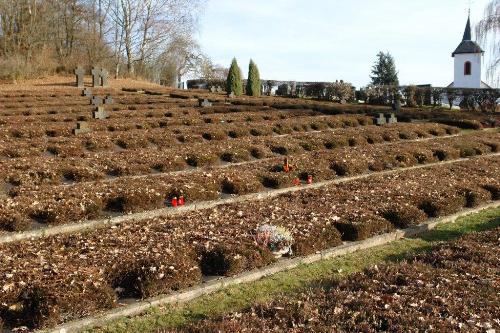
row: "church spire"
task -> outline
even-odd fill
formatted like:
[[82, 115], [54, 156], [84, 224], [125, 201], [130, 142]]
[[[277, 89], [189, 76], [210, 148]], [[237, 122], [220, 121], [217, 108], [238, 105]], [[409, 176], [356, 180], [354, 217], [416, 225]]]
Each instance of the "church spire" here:
[[469, 10], [469, 14], [466, 26], [463, 37], [463, 41], [468, 41], [472, 40], [471, 30], [470, 17], [470, 12]]
[[452, 54], [452, 57], [455, 57], [456, 54], [471, 54], [484, 53], [484, 52], [481, 48], [476, 42], [472, 41], [471, 25], [470, 20], [470, 12], [469, 15], [464, 33], [462, 41], [457, 48]]

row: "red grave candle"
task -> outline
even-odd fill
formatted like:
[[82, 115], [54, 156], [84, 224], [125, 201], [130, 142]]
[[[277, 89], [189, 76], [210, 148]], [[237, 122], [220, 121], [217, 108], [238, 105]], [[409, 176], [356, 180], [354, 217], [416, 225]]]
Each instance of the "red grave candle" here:
[[180, 196], [178, 200], [178, 204], [179, 206], [183, 206], [185, 204], [185, 200], [183, 196]]
[[313, 179], [312, 175], [308, 175], [307, 182], [307, 184], [312, 184], [313, 180]]
[[283, 170], [284, 168], [285, 173], [288, 173], [290, 170], [289, 161], [288, 163], [288, 158], [285, 158], [284, 161]]
[[177, 207], [178, 205], [178, 201], [177, 197], [175, 197], [171, 199], [171, 206], [173, 207]]

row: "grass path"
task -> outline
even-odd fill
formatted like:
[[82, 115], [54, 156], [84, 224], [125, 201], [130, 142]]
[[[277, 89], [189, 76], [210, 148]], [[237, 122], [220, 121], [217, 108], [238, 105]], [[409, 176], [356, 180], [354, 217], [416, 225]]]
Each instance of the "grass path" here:
[[308, 265], [304, 265], [292, 270], [274, 275], [256, 282], [231, 287], [176, 307], [166, 307], [154, 308], [143, 315], [131, 318], [120, 319], [104, 327], [85, 331], [103, 333], [136, 332], [156, 332], [160, 329], [172, 329], [200, 319], [246, 308], [256, 302], [260, 302], [272, 299], [279, 295], [287, 294], [291, 295], [305, 288], [315, 285], [325, 278], [330, 278], [334, 275], [343, 276], [362, 270], [366, 267], [387, 262], [399, 261], [414, 253], [429, 250], [435, 242], [453, 240], [467, 233], [491, 229], [500, 226], [500, 207], [458, 219], [455, 223], [442, 224], [435, 229], [415, 239], [404, 239], [385, 245], [336, 258]]

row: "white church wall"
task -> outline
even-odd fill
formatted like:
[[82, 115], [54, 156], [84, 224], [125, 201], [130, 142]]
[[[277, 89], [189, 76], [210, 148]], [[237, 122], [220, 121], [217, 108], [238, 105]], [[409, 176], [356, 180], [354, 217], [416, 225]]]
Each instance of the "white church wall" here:
[[[460, 88], [481, 88], [481, 67], [482, 55], [478, 53], [479, 54], [456, 54], [454, 60], [454, 82], [453, 87]], [[471, 62], [471, 75], [464, 75], [464, 66], [467, 60]]]

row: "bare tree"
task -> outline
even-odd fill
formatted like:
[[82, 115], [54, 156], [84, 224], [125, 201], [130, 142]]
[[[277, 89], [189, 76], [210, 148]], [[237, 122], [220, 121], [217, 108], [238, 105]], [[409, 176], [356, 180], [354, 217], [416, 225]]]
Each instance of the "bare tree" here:
[[[203, 71], [207, 69], [207, 59], [202, 53], [198, 44], [193, 39], [191, 36], [178, 36], [173, 40], [172, 40], [165, 51], [158, 58], [159, 67], [161, 67], [164, 74], [168, 77], [172, 78], [172, 84], [176, 85], [180, 84], [182, 77], [189, 73], [191, 73], [196, 76], [201, 76]], [[167, 69], [175, 72], [164, 73]]]
[[491, 51], [491, 59], [487, 69], [487, 73], [488, 77], [494, 84], [498, 86], [500, 82], [500, 75], [499, 71], [500, 65], [500, 38], [498, 38], [500, 35], [500, 0], [491, 0], [489, 4], [485, 7], [484, 18], [476, 25], [476, 33], [478, 41], [482, 44], [489, 44]]
[[47, 15], [45, 19], [47, 23], [51, 28], [50, 34], [50, 38], [53, 42], [58, 62], [63, 66], [69, 61], [71, 61], [73, 54], [78, 46], [78, 42], [83, 38], [80, 28], [87, 13], [87, 9], [84, 3], [78, 0], [56, 0], [48, 2], [49, 11], [47, 11], [53, 15]]
[[[10, 76], [8, 72], [24, 71], [34, 73], [43, 66], [52, 68], [52, 71], [62, 69], [71, 70], [75, 64], [91, 66], [98, 65], [106, 67], [114, 67], [115, 77], [123, 73], [150, 78], [155, 75], [160, 62], [169, 63], [166, 67], [175, 68], [175, 76], [181, 76], [190, 71], [200, 60], [201, 51], [192, 37], [197, 28], [197, 18], [205, 0], [0, 0], [0, 76]], [[15, 75], [17, 77], [29, 75]]]
[[48, 25], [43, 23], [43, 19], [47, 13], [47, 3], [34, 0], [2, 0], [0, 3], [0, 13], [2, 38], [3, 54], [8, 55], [16, 54], [25, 57], [25, 59], [30, 59], [35, 49], [40, 47], [48, 41]]
[[178, 43], [179, 35], [191, 34], [196, 28], [196, 10], [202, 2], [201, 0], [107, 0], [112, 2], [110, 13], [117, 31], [122, 33], [115, 33], [115, 38], [120, 38], [120, 42], [114, 42], [119, 45], [123, 44], [123, 49], [128, 73], [134, 75], [137, 67], [142, 68], [169, 48], [170, 44]]

